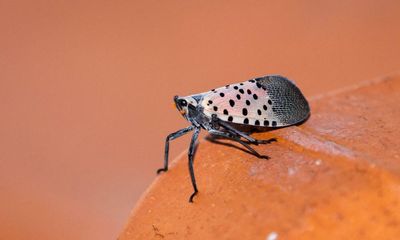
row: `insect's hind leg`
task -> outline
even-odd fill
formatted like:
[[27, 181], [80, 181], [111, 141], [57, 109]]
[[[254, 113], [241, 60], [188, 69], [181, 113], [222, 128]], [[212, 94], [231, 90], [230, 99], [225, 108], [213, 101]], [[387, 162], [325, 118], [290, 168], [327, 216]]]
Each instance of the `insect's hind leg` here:
[[200, 128], [198, 127], [195, 128], [191, 141], [188, 153], [188, 164], [191, 180], [193, 187], [194, 191], [191, 195], [189, 199], [189, 202], [192, 203], [194, 197], [198, 192], [197, 186], [194, 173], [193, 164], [194, 155], [195, 149], [195, 145], [200, 132]]
[[273, 138], [265, 140], [260, 140], [256, 139], [256, 144], [269, 144], [273, 142], [277, 142], [277, 139], [276, 138]]
[[222, 121], [218, 121], [218, 124], [224, 128], [231, 134], [235, 136], [239, 136], [244, 138], [249, 141], [249, 143], [257, 145], [260, 144], [265, 144], [278, 141], [275, 139], [277, 138], [273, 138], [266, 140], [258, 140], [251, 137], [249, 135], [234, 128], [228, 124], [227, 124]]
[[219, 118], [218, 120], [218, 124], [234, 135], [238, 135], [244, 138], [250, 142], [255, 143], [256, 141], [257, 140], [240, 131], [236, 129], [222, 121], [219, 121]]
[[224, 132], [216, 130], [210, 130], [209, 133], [213, 135], [220, 136], [231, 140], [236, 141], [242, 145], [247, 149], [254, 155], [259, 158], [268, 159], [270, 157], [263, 155], [260, 154], [255, 150], [247, 143], [241, 140], [240, 137], [234, 136], [233, 136], [229, 133]]
[[168, 171], [168, 167], [169, 149], [169, 142], [172, 140], [184, 135], [185, 134], [193, 130], [194, 128], [194, 126], [193, 125], [186, 128], [180, 130], [176, 132], [170, 134], [166, 137], [165, 146], [164, 163], [164, 167], [157, 170], [157, 174], [164, 171]]

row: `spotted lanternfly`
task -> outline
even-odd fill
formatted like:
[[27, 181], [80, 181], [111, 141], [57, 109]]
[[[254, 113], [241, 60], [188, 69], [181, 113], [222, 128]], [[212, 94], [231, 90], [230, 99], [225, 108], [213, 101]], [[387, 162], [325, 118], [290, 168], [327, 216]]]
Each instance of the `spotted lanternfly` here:
[[248, 149], [251, 153], [260, 158], [268, 158], [267, 156], [263, 156], [253, 149], [249, 144], [269, 143], [275, 139], [265, 140], [256, 140], [243, 131], [238, 130], [237, 126], [243, 125], [275, 128], [293, 125], [301, 122], [307, 119], [310, 114], [310, 109], [307, 101], [295, 84], [286, 78], [278, 75], [273, 75], [253, 79], [240, 83], [232, 84], [203, 93], [182, 97], [175, 96], [174, 100], [177, 108], [185, 119], [192, 123], [189, 127], [182, 129], [167, 136], [165, 144], [165, 150], [164, 167], [158, 170], [157, 173], [168, 170], [169, 141], [179, 137], [193, 130], [194, 130], [188, 153], [189, 165], [189, 170], [194, 191], [190, 197], [188, 202], [192, 202], [194, 197], [198, 191], [195, 179], [193, 167], [194, 147], [200, 131], [202, 128], [208, 131], [210, 134], [236, 141]]

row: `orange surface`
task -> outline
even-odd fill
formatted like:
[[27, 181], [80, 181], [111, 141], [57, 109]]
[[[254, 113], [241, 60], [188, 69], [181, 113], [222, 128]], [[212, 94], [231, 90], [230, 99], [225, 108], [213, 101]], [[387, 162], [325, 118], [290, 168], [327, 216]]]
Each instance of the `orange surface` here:
[[159, 178], [148, 191], [133, 213], [119, 240], [148, 239], [267, 239], [273, 236], [279, 239], [398, 239], [400, 232], [400, 148], [399, 109], [400, 95], [400, 75], [368, 86], [321, 98], [310, 103], [314, 113], [305, 124], [254, 135], [257, 139], [277, 138], [277, 143], [255, 146], [260, 153], [270, 156], [271, 160], [262, 160], [248, 154], [237, 144], [228, 141], [224, 141], [232, 147], [201, 141], [196, 156], [195, 169], [199, 192], [192, 205], [186, 201], [192, 190], [187, 168], [187, 156], [183, 156], [175, 161], [170, 171]]
[[[172, 96], [194, 93], [261, 75], [278, 73], [295, 80], [307, 97], [319, 94], [364, 80], [378, 77], [400, 69], [399, 1], [346, 1], [322, 2], [227, 1], [49, 1], [0, 0], [0, 211], [0, 239], [112, 239], [118, 235], [137, 199], [155, 177], [155, 170], [162, 165], [164, 139], [167, 134], [188, 125], [172, 107]], [[188, 137], [171, 143], [171, 159], [188, 146]]]

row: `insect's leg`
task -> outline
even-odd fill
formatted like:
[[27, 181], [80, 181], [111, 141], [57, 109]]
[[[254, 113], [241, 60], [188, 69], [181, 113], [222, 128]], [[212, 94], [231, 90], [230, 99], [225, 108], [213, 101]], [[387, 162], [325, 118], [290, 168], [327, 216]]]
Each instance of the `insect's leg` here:
[[193, 187], [194, 191], [191, 195], [189, 199], [189, 202], [193, 202], [193, 198], [198, 192], [198, 191], [194, 174], [193, 166], [193, 162], [195, 147], [196, 141], [200, 132], [200, 128], [198, 126], [194, 131], [190, 144], [188, 155], [188, 161], [189, 169], [191, 180]]
[[250, 142], [253, 143], [258, 144], [257, 140], [251, 137], [245, 133], [242, 132], [234, 128], [228, 124], [225, 123], [221, 121], [219, 121], [219, 125], [223, 127], [231, 133], [235, 135], [238, 135], [244, 138]]
[[258, 144], [268, 144], [273, 142], [277, 142], [277, 139], [275, 138], [270, 138], [272, 139], [262, 140], [256, 140]]
[[219, 121], [219, 125], [223, 127], [230, 133], [233, 135], [240, 136], [244, 138], [250, 142], [251, 143], [256, 145], [261, 144], [267, 144], [272, 142], [276, 142], [276, 140], [277, 139], [273, 138], [266, 140], [258, 140], [251, 137], [245, 133], [244, 133], [221, 121]]
[[269, 159], [269, 157], [264, 155], [259, 154], [258, 152], [251, 147], [250, 146], [250, 145], [240, 139], [240, 137], [231, 136], [230, 134], [225, 132], [214, 130], [210, 130], [209, 133], [215, 135], [223, 137], [231, 140], [236, 141], [241, 144], [246, 148], [254, 155], [259, 158], [268, 159]]
[[170, 134], [166, 137], [165, 146], [164, 163], [164, 167], [157, 170], [157, 174], [158, 174], [163, 171], [168, 171], [168, 166], [169, 148], [169, 141], [170, 141], [179, 137], [193, 130], [194, 128], [194, 126], [193, 125], [186, 128], [180, 130], [176, 132]]

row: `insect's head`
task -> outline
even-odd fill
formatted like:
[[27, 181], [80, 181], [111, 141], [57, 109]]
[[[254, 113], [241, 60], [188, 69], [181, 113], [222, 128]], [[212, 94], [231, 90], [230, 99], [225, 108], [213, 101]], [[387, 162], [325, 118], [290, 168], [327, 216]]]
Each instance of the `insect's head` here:
[[195, 109], [198, 103], [196, 99], [191, 96], [184, 97], [180, 97], [176, 96], [174, 98], [175, 105], [181, 114], [182, 114], [186, 119], [189, 112], [189, 109]]

